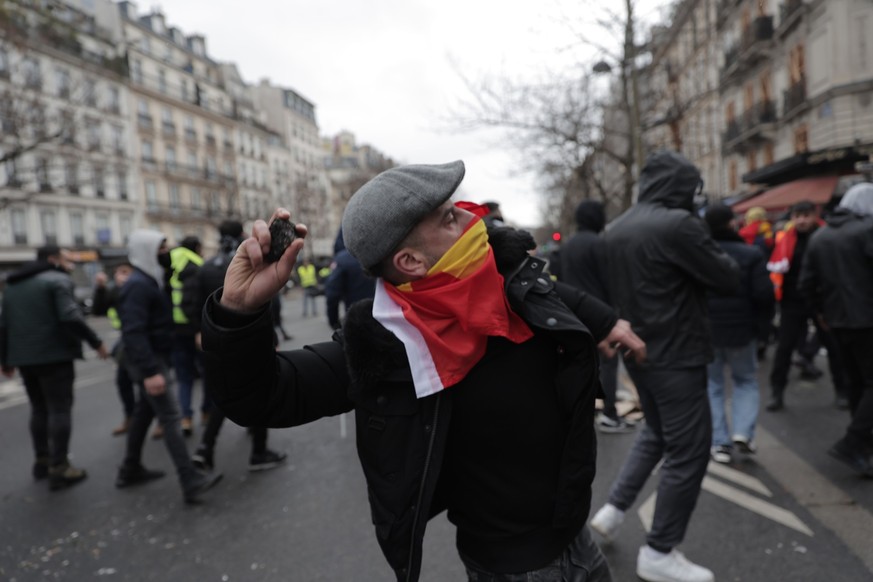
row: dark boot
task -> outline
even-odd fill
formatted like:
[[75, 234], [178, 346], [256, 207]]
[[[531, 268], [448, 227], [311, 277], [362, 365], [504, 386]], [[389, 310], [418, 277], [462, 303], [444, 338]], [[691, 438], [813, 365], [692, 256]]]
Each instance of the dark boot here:
[[144, 483], [161, 478], [165, 476], [165, 472], [158, 470], [149, 470], [140, 464], [134, 465], [125, 464], [120, 467], [115, 484], [117, 488], [123, 488]]
[[784, 389], [774, 387], [771, 392], [771, 396], [766, 406], [766, 410], [772, 412], [778, 411], [783, 409], [784, 407], [783, 397]]
[[69, 487], [80, 482], [86, 478], [87, 474], [85, 470], [73, 467], [67, 460], [63, 463], [49, 468], [49, 487], [51, 491], [55, 491]]
[[32, 472], [34, 479], [39, 480], [47, 478], [49, 475], [49, 457], [38, 457], [34, 463], [32, 470]]

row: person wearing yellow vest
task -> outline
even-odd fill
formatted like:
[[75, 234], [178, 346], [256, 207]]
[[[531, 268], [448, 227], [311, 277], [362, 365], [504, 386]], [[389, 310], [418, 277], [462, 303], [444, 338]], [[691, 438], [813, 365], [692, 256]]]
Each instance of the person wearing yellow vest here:
[[303, 308], [302, 313], [303, 317], [308, 317], [310, 304], [312, 308], [312, 316], [318, 316], [316, 299], [318, 292], [318, 276], [316, 266], [308, 259], [303, 259], [302, 264], [297, 267], [297, 272], [301, 286], [304, 292], [303, 297]]
[[[199, 329], [186, 316], [182, 308], [184, 280], [194, 275], [204, 262], [201, 256], [201, 242], [197, 236], [186, 236], [178, 246], [170, 251], [171, 263], [171, 274], [169, 282], [173, 310], [174, 334], [172, 357], [173, 366], [175, 370], [179, 393], [179, 401], [182, 413], [181, 429], [185, 436], [191, 436], [193, 431], [192, 422], [192, 396], [195, 377], [200, 366], [200, 357], [195, 342], [195, 337]], [[204, 426], [208, 420], [210, 402], [205, 393], [202, 395], [201, 412], [201, 419]]]
[[[96, 286], [93, 298], [92, 311], [94, 315], [106, 315], [113, 329], [121, 330], [121, 320], [116, 307], [120, 290], [133, 271], [133, 267], [128, 263], [122, 263], [116, 267], [112, 277], [114, 285], [110, 288], [107, 284], [108, 279], [104, 272], [99, 273], [95, 279]], [[121, 424], [112, 430], [112, 436], [124, 435], [128, 430], [136, 403], [136, 399], [133, 382], [123, 362], [123, 348], [119, 339], [112, 348], [110, 352], [117, 365], [116, 372], [116, 385], [120, 399], [123, 405], [124, 419]]]

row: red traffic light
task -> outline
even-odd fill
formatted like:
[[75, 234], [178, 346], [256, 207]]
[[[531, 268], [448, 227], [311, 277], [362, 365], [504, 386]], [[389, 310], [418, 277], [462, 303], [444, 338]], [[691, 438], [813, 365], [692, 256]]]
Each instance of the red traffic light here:
[[552, 240], [556, 242], [560, 242], [561, 238], [561, 233], [556, 231], [557, 232], [553, 232], [552, 236]]

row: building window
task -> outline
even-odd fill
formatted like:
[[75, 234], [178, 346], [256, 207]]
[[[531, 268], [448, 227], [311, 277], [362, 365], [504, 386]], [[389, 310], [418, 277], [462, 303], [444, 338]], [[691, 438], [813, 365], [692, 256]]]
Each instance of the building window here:
[[83, 215], [79, 212], [73, 212], [69, 214], [70, 226], [73, 244], [80, 247], [85, 245], [84, 226]]
[[111, 129], [112, 134], [113, 148], [117, 156], [125, 156], [124, 141], [124, 137], [123, 128], [119, 126], [112, 126]]
[[172, 147], [165, 147], [165, 162], [167, 171], [171, 172], [175, 172], [177, 168], [176, 150]]
[[60, 68], [56, 70], [56, 85], [57, 95], [59, 98], [66, 99], [70, 97], [70, 77], [67, 71]]
[[65, 168], [65, 180], [67, 188], [70, 194], [77, 195], [79, 192], [78, 169], [78, 163], [74, 160], [66, 161]]
[[105, 198], [105, 174], [103, 168], [94, 166], [92, 174], [93, 186], [95, 197], [100, 198]]
[[192, 116], [188, 115], [184, 118], [185, 137], [190, 140], [196, 140], [197, 136], [194, 125], [194, 120]]
[[175, 184], [171, 184], [169, 187], [169, 201], [171, 210], [176, 211], [180, 208], [180, 193], [179, 186]]
[[795, 153], [803, 153], [809, 151], [808, 134], [808, 129], [806, 124], [802, 124], [796, 128], [794, 132], [794, 145]]
[[27, 235], [26, 212], [22, 209], [13, 209], [11, 212], [11, 218], [13, 238], [13, 243], [17, 245], [27, 245]]
[[10, 70], [8, 52], [4, 47], [0, 47], [0, 77], [8, 79], [10, 75]]
[[126, 215], [122, 215], [119, 219], [120, 230], [122, 234], [123, 238], [123, 244], [128, 244], [129, 235], [132, 231], [132, 220], [130, 216]]
[[87, 142], [89, 151], [98, 151], [101, 145], [100, 141], [101, 125], [99, 121], [95, 119], [91, 119], [86, 122]]
[[158, 90], [163, 94], [167, 94], [167, 87], [166, 74], [163, 69], [159, 69], [158, 74]]
[[729, 162], [728, 178], [729, 184], [729, 191], [734, 192], [738, 189], [738, 170], [737, 163], [734, 159]]
[[42, 85], [42, 80], [39, 61], [31, 57], [23, 59], [22, 66], [25, 86], [32, 89], [40, 89]]
[[105, 245], [109, 244], [111, 241], [111, 228], [110, 228], [108, 215], [102, 213], [98, 213], [95, 218], [96, 236], [98, 244]]
[[127, 176], [125, 171], [119, 171], [117, 175], [118, 191], [118, 196], [120, 200], [128, 200], [128, 195]]
[[142, 61], [139, 59], [134, 59], [132, 64], [131, 75], [132, 79], [135, 83], [142, 84], [143, 82]]
[[143, 35], [145, 36], [141, 37], [140, 48], [144, 53], [150, 53], [151, 45], [149, 36]]
[[39, 158], [36, 162], [36, 174], [38, 186], [40, 192], [50, 192], [52, 189], [49, 173], [49, 161], [45, 158]]
[[199, 188], [195, 187], [191, 189], [191, 208], [195, 210], [201, 210], [203, 206], [202, 201], [202, 197]]
[[146, 181], [145, 186], [146, 200], [147, 208], [152, 211], [156, 210], [158, 208], [158, 204], [156, 187], [155, 183], [150, 181]]
[[773, 143], [768, 143], [764, 145], [763, 160], [764, 166], [768, 166], [773, 164], [775, 159], [775, 154], [774, 147]]
[[162, 127], [165, 134], [169, 134], [175, 137], [175, 124], [172, 110], [165, 106], [162, 110]]
[[154, 163], [153, 147], [151, 141], [142, 141], [141, 146], [142, 154], [142, 158], [144, 162], [150, 163]]
[[42, 229], [44, 244], [47, 245], [58, 245], [57, 235], [56, 212], [52, 210], [43, 210], [40, 214], [40, 220]]
[[109, 87], [108, 92], [108, 102], [107, 107], [108, 111], [112, 113], [119, 114], [121, 109], [120, 92], [117, 87]]
[[755, 151], [749, 151], [747, 154], [747, 171], [750, 172], [757, 170], [757, 156]]
[[87, 107], [97, 107], [97, 81], [93, 78], [84, 78], [84, 102]]

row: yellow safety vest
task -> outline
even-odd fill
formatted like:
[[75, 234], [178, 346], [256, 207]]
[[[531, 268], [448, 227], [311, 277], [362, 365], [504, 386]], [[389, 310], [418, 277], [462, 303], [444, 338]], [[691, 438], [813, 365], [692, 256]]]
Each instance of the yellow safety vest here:
[[121, 322], [120, 317], [115, 307], [108, 307], [106, 314], [108, 319], [113, 329], [117, 330], [121, 329]]
[[170, 250], [172, 275], [170, 279], [171, 293], [173, 308], [173, 319], [175, 323], [183, 325], [189, 322], [182, 309], [182, 296], [183, 282], [178, 278], [190, 262], [199, 267], [203, 265], [204, 261], [198, 254], [184, 247], [178, 247]]
[[315, 265], [310, 264], [309, 266], [301, 265], [297, 270], [300, 280], [301, 286], [304, 288], [315, 286], [317, 283], [317, 277]]

